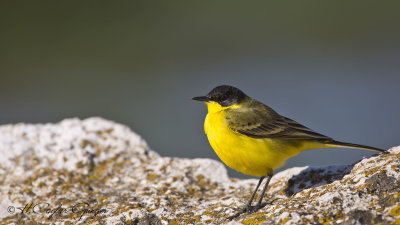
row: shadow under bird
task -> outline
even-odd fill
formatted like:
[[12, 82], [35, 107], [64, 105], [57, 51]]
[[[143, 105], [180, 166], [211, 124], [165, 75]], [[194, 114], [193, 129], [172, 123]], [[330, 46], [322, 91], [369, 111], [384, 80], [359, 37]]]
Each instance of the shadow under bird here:
[[[387, 151], [377, 148], [363, 145], [341, 142], [316, 132], [302, 125], [291, 119], [280, 115], [271, 108], [258, 101], [251, 98], [237, 88], [227, 85], [223, 85], [215, 88], [209, 92], [206, 96], [194, 97], [193, 100], [201, 101], [206, 103], [208, 108], [208, 113], [205, 119], [204, 128], [210, 144], [220, 159], [228, 166], [233, 169], [246, 174], [260, 177], [259, 181], [251, 197], [245, 207], [237, 213], [228, 219], [232, 219], [245, 212], [252, 213], [263, 207], [261, 203], [266, 190], [275, 170], [283, 165], [287, 159], [300, 153], [306, 150], [326, 148], [336, 148], [340, 147], [362, 149], [384, 153]], [[266, 182], [261, 195], [256, 205], [252, 206], [251, 204], [259, 187], [266, 177]]]

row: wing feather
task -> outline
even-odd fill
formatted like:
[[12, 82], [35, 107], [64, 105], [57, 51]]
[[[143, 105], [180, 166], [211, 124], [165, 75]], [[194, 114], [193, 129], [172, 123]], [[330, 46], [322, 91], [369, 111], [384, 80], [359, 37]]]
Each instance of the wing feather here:
[[331, 138], [318, 133], [288, 118], [281, 116], [273, 110], [267, 106], [254, 100], [246, 107], [242, 107], [234, 109], [227, 110], [226, 118], [229, 128], [241, 134], [254, 138], [276, 138], [287, 139], [326, 140], [331, 140]]

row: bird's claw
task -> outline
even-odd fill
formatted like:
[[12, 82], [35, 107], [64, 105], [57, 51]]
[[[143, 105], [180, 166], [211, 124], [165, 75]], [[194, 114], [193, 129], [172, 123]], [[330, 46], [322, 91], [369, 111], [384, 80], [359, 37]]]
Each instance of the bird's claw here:
[[247, 213], [247, 214], [251, 214], [257, 211], [262, 208], [262, 206], [258, 204], [255, 206], [247, 205], [238, 212], [235, 214], [226, 218], [229, 220], [230, 220], [234, 219], [238, 217], [242, 214]]

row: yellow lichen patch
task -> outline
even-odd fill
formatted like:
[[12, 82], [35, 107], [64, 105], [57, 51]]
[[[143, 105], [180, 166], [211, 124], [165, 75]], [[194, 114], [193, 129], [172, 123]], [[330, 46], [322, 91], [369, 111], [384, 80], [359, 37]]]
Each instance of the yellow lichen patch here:
[[93, 148], [95, 145], [96, 144], [91, 141], [86, 139], [85, 140], [81, 140], [83, 141], [81, 142], [80, 147], [84, 149], [85, 148], [89, 146], [89, 147]]
[[400, 205], [399, 205], [395, 207], [389, 211], [389, 215], [393, 216], [394, 217], [400, 217]]
[[180, 213], [176, 214], [176, 217], [178, 218], [171, 219], [168, 224], [174, 224], [178, 225], [183, 224], [197, 224], [201, 221], [201, 217], [200, 215], [196, 215], [192, 212], [189, 212], [185, 213]]
[[36, 186], [39, 188], [42, 188], [46, 186], [46, 185], [44, 181], [43, 181], [39, 182], [40, 183]]
[[151, 173], [147, 175], [147, 180], [152, 181], [159, 177], [160, 176], [155, 173]]
[[343, 215], [342, 215], [341, 211], [337, 211], [339, 212], [337, 214], [332, 216], [333, 215], [328, 216], [324, 218], [319, 218], [318, 220], [321, 224], [325, 225], [336, 224], [339, 222], [336, 222], [343, 219]]
[[253, 224], [255, 225], [260, 224], [266, 221], [266, 217], [264, 213], [254, 213], [256, 214], [252, 214], [248, 216], [240, 222], [242, 222], [244, 224], [249, 225], [253, 225]]
[[377, 173], [379, 170], [381, 173], [384, 172], [381, 167], [374, 167], [376, 168], [371, 168], [368, 170], [364, 172], [365, 177], [368, 177], [369, 175]]
[[171, 219], [168, 224], [171, 225], [178, 225], [182, 224], [180, 220], [181, 219], [175, 218], [173, 219]]
[[96, 199], [100, 202], [106, 201], [105, 200], [109, 197], [106, 196], [100, 196]]
[[284, 224], [290, 220], [290, 218], [288, 217], [285, 218], [280, 220], [279, 223]]

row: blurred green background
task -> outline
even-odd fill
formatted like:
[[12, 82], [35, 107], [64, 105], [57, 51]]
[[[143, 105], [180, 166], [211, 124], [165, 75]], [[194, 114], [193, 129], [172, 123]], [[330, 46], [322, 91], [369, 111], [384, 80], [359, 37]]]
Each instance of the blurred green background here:
[[[65, 118], [99, 116], [125, 124], [144, 137], [152, 148], [164, 156], [218, 158], [209, 145], [203, 130], [206, 105], [192, 101], [191, 97], [207, 94], [215, 86], [225, 84], [237, 86], [246, 93], [270, 106], [283, 115], [291, 118], [321, 133], [339, 140], [385, 148], [400, 145], [400, 28], [399, 1], [310, 1], [304, 2], [228, 1], [1, 1], [0, 9], [0, 124], [23, 122], [56, 122]], [[309, 151], [290, 159], [284, 168], [296, 166], [351, 163], [373, 153], [360, 150], [327, 149]], [[244, 176], [230, 170], [232, 176]]]

